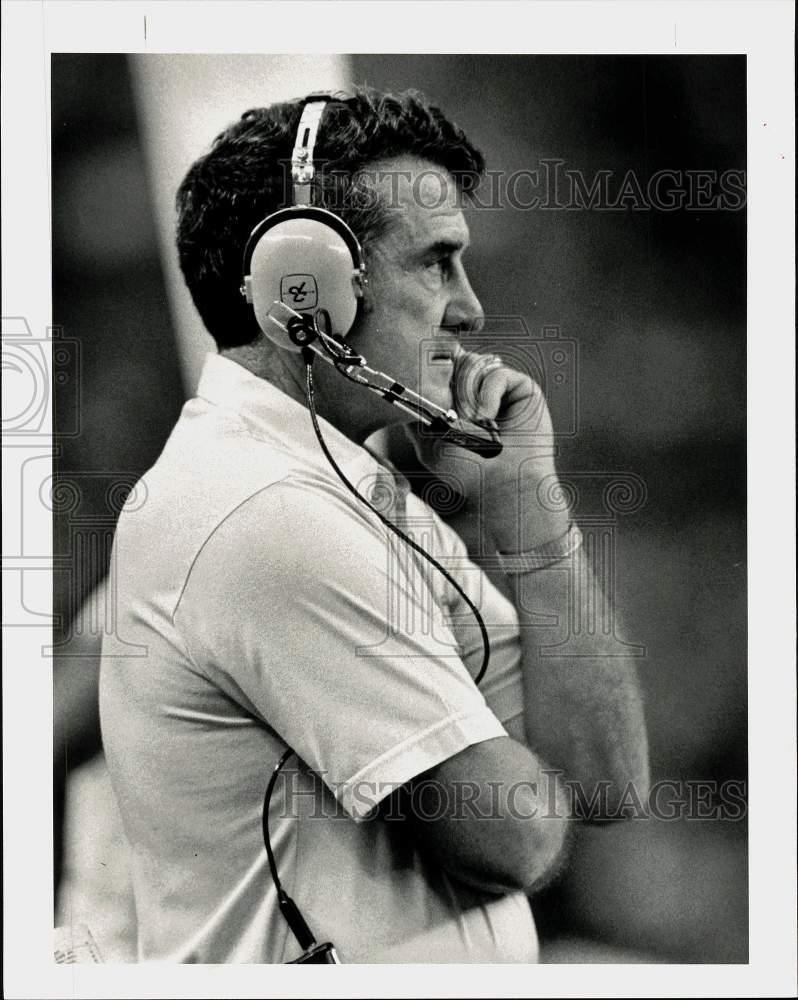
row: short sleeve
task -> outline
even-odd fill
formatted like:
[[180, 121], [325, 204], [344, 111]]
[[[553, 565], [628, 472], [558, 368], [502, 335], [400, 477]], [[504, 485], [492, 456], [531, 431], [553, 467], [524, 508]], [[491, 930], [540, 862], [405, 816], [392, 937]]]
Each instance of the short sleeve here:
[[425, 572], [413, 572], [414, 563], [403, 547], [365, 508], [362, 513], [332, 488], [284, 479], [249, 498], [219, 524], [196, 557], [173, 619], [196, 668], [273, 729], [324, 781], [350, 816], [361, 820], [393, 789], [473, 744], [507, 734], [486, 703], [460, 657], [459, 648], [432, 595]]

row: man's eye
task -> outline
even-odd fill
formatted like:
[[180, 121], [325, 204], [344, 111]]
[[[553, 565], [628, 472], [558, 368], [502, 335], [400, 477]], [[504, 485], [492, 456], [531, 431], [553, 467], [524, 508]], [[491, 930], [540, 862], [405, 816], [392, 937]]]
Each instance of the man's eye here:
[[427, 269], [443, 277], [448, 276], [451, 268], [451, 260], [447, 257], [441, 257], [434, 260], [427, 264]]

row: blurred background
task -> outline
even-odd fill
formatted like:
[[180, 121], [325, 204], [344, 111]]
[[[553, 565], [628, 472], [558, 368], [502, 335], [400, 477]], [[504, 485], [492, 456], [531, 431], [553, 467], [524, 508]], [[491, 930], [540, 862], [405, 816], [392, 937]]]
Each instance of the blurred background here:
[[[120, 483], [134, 482], [156, 459], [186, 397], [192, 393], [203, 352], [213, 348], [180, 282], [172, 238], [174, 190], [190, 164], [224, 126], [248, 107], [354, 81], [390, 90], [420, 89], [462, 127], [495, 171], [543, 170], [556, 159], [590, 183], [604, 170], [613, 197], [630, 170], [643, 188], [657, 171], [675, 171], [683, 186], [702, 185], [706, 200], [665, 211], [628, 200], [617, 209], [522, 208], [540, 188], [518, 184], [516, 204], [470, 212], [469, 274], [486, 313], [514, 331], [523, 322], [534, 337], [553, 327], [574, 346], [575, 431], [562, 437], [558, 466], [564, 475], [626, 473], [645, 483], [645, 503], [616, 516], [616, 598], [629, 640], [646, 650], [637, 662], [646, 698], [654, 780], [680, 782], [709, 805], [689, 818], [643, 821], [584, 832], [567, 872], [533, 902], [546, 962], [747, 962], [747, 843], [744, 807], [721, 819], [718, 806], [747, 778], [745, 435], [746, 210], [704, 208], [723, 191], [721, 182], [689, 180], [688, 170], [722, 175], [746, 168], [746, 59], [735, 56], [323, 56], [297, 60], [286, 57], [69, 55], [52, 56], [52, 223], [54, 323], [79, 365], [79, 392], [56, 385], [56, 426], [73, 429], [59, 444], [56, 474], [74, 498], [54, 511], [56, 646], [54, 783], [57, 923], [85, 911], [108, 958], [131, 958], [132, 909], [99, 742], [95, 691], [98, 643], [112, 623], [102, 601], [87, 600], [107, 574]], [[571, 403], [553, 399], [555, 426], [568, 426]]]

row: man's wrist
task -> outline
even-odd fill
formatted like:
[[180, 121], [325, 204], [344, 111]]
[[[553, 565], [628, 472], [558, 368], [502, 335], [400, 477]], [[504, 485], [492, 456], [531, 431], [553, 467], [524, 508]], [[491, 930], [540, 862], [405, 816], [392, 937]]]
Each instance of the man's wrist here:
[[542, 543], [533, 548], [520, 552], [507, 552], [500, 550], [497, 553], [501, 570], [507, 575], [519, 575], [544, 569], [571, 557], [581, 547], [582, 537], [579, 527], [575, 523], [571, 523], [566, 531], [560, 536], [550, 541]]
[[511, 495], [486, 497], [484, 509], [487, 530], [497, 550], [501, 552], [512, 553], [524, 552], [557, 540], [567, 532], [570, 524], [570, 513], [568, 509], [551, 510], [541, 504], [534, 487], [516, 491]]

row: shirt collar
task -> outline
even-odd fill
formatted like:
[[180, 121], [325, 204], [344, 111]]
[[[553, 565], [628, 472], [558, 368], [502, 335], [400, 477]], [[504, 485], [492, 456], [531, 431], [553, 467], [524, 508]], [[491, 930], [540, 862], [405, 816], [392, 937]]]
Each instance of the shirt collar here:
[[[268, 381], [257, 376], [235, 361], [215, 353], [207, 353], [197, 389], [197, 396], [211, 403], [233, 411], [248, 424], [259, 438], [265, 438], [330, 477], [338, 479], [320, 448], [307, 408]], [[409, 490], [407, 480], [385, 459], [377, 459], [371, 452], [354, 442], [323, 418], [318, 417], [321, 433], [333, 457], [355, 486], [371, 481], [375, 488], [385, 475], [389, 475], [404, 498]]]

